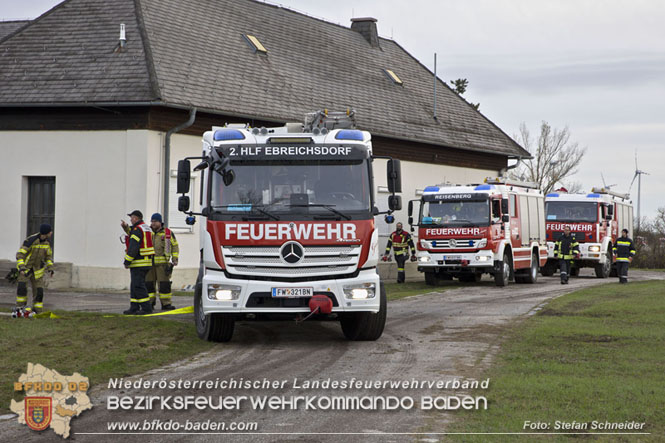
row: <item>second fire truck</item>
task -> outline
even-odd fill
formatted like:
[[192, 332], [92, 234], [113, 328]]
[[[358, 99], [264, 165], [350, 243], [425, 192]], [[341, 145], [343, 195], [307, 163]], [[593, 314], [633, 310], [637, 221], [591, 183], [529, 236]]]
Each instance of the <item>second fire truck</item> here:
[[456, 276], [461, 281], [478, 281], [484, 272], [493, 275], [496, 286], [506, 286], [511, 279], [517, 282], [535, 283], [540, 266], [545, 264], [547, 257], [543, 195], [534, 184], [512, 181], [503, 178], [487, 179], [483, 184], [461, 185], [438, 185], [425, 188], [421, 200], [409, 201], [409, 223], [413, 226], [413, 203], [420, 202], [418, 221], [418, 270], [424, 273], [427, 284], [436, 285], [440, 279], [451, 279]]

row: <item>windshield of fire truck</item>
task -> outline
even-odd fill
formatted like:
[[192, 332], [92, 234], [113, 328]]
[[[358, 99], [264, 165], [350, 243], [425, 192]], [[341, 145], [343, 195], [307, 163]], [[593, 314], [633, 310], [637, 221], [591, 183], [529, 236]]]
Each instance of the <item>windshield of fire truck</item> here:
[[232, 161], [230, 167], [235, 173], [235, 179], [231, 185], [225, 187], [219, 174], [212, 174], [211, 205], [225, 215], [240, 218], [251, 213], [254, 217], [264, 211], [285, 220], [306, 217], [334, 219], [340, 217], [351, 219], [367, 219], [371, 207], [370, 188], [370, 172], [367, 159], [338, 161], [324, 160], [236, 161]]
[[549, 201], [545, 203], [546, 219], [548, 221], [581, 222], [595, 223], [598, 219], [598, 202], [572, 201]]
[[422, 207], [422, 214], [420, 224], [425, 225], [449, 225], [462, 226], [466, 225], [481, 226], [485, 226], [489, 225], [490, 209], [488, 199], [481, 201], [424, 201]]

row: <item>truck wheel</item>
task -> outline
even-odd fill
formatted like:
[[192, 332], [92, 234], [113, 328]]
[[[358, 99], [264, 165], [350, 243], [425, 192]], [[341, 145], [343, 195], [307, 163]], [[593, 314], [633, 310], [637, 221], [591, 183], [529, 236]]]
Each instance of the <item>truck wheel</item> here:
[[436, 272], [425, 272], [425, 281], [427, 285], [432, 286], [436, 286], [438, 283], [438, 277]]
[[595, 274], [597, 278], [606, 278], [610, 275], [610, 271], [612, 266], [612, 255], [608, 248], [608, 250], [603, 261], [600, 263], [595, 265]]
[[228, 314], [213, 314], [205, 315], [202, 308], [202, 286], [200, 282], [196, 284], [194, 298], [194, 311], [197, 334], [201, 339], [216, 342], [227, 342], [231, 340], [234, 330], [235, 320], [233, 316]]
[[496, 270], [494, 274], [495, 285], [499, 287], [503, 287], [507, 285], [509, 281], [510, 277], [511, 268], [509, 255], [506, 252], [503, 257], [503, 260], [498, 263], [498, 273]]
[[541, 268], [540, 267], [540, 272], [542, 276], [549, 277], [553, 275], [556, 270], [557, 265], [555, 261], [550, 259], [548, 259], [545, 265]]
[[537, 282], [539, 263], [537, 254], [532, 254], [531, 265], [528, 274], [524, 274], [521, 281], [522, 283], [526, 283], [533, 284]]
[[346, 313], [340, 320], [342, 331], [347, 339], [355, 341], [374, 341], [381, 337], [385, 326], [387, 310], [387, 302], [385, 290], [383, 283], [380, 283], [380, 309], [378, 313], [365, 312], [353, 313]]

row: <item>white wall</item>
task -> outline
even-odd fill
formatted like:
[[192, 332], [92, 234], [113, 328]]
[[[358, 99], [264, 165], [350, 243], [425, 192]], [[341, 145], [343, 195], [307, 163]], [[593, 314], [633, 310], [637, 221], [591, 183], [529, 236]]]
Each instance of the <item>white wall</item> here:
[[[153, 212], [162, 212], [163, 162], [164, 133], [145, 130], [122, 131], [0, 131], [0, 207], [4, 209], [0, 222], [0, 259], [14, 260], [16, 252], [26, 235], [27, 176], [56, 176], [56, 192], [54, 234], [56, 238], [55, 261], [73, 263], [72, 280], [74, 286], [90, 288], [127, 288], [130, 274], [123, 268], [124, 245], [118, 240], [122, 233], [119, 225], [121, 219], [128, 220], [126, 214], [135, 209], [141, 210], [147, 222]], [[394, 215], [406, 225], [406, 209], [408, 200], [418, 198], [414, 190], [446, 181], [464, 183], [482, 181], [486, 176], [495, 175], [497, 171], [479, 170], [402, 161], [403, 210]], [[199, 261], [199, 234], [204, 224], [200, 217], [191, 232], [175, 230], [180, 246], [180, 263], [174, 275], [174, 287], [178, 288], [185, 284], [193, 284]], [[171, 140], [171, 170], [177, 170], [177, 161], [187, 156], [198, 156], [201, 151], [201, 136], [174, 134]], [[375, 160], [374, 165], [375, 193], [380, 207], [386, 207], [388, 194], [376, 192], [378, 186], [386, 186], [386, 160]], [[192, 209], [198, 210], [199, 185], [197, 176]]]

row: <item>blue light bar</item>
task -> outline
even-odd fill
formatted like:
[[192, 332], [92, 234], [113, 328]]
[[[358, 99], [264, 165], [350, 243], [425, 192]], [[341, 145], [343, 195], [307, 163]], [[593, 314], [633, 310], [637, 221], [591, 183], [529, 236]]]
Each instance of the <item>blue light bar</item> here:
[[557, 193], [549, 193], [551, 194], [547, 194], [546, 197], [559, 197], [559, 194]]
[[425, 188], [423, 192], [438, 192], [440, 188], [437, 186], [429, 186]]
[[216, 130], [213, 137], [214, 141], [242, 140], [245, 139], [244, 133], [237, 129], [225, 128]]
[[495, 185], [483, 184], [475, 187], [474, 190], [480, 191], [483, 190], [488, 190], [495, 189]]
[[591, 193], [586, 196], [588, 198], [599, 198], [600, 196], [600, 194], [595, 193]]
[[336, 134], [335, 138], [339, 140], [352, 140], [363, 141], [363, 135], [361, 131], [360, 130], [356, 130], [344, 129], [345, 130], [341, 130]]

